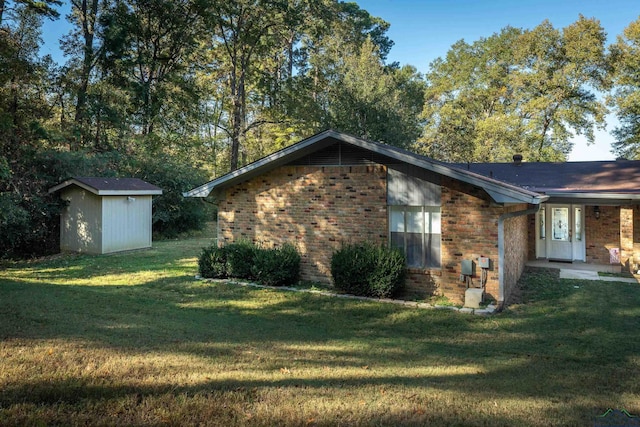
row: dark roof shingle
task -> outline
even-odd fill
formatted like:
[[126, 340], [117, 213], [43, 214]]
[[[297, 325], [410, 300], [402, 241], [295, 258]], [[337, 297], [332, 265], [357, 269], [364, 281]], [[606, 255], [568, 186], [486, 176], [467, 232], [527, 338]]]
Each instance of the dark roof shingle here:
[[158, 187], [154, 185], [137, 178], [116, 178], [94, 177], [73, 177], [49, 189], [49, 193], [55, 192], [70, 185], [77, 185], [86, 189], [98, 195], [121, 194], [161, 194], [162, 190]]

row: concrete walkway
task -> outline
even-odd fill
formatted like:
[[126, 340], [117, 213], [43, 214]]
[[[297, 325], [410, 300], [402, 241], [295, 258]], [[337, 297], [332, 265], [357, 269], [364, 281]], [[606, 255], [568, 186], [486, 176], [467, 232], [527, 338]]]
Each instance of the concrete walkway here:
[[631, 283], [640, 283], [638, 278], [607, 276], [600, 276], [598, 272], [612, 273], [615, 274], [621, 272], [621, 266], [613, 265], [588, 264], [579, 262], [573, 263], [551, 262], [544, 260], [528, 261], [527, 266], [547, 268], [560, 269], [560, 279], [596, 280], [603, 281]]
[[607, 281], [614, 282], [635, 283], [639, 283], [638, 279], [626, 277], [604, 276], [600, 276], [598, 272], [582, 270], [564, 269], [560, 269], [560, 279], [569, 279], [592, 280]]

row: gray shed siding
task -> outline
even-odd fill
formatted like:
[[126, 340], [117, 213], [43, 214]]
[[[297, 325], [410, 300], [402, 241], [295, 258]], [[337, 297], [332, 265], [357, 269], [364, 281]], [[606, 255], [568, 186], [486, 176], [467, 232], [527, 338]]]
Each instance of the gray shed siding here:
[[78, 187], [71, 187], [63, 191], [62, 198], [68, 201], [68, 205], [61, 214], [60, 245], [62, 251], [70, 251], [95, 254], [101, 253], [102, 249], [102, 206], [101, 197], [95, 195], [90, 192]]
[[131, 197], [123, 196], [102, 196], [102, 221], [103, 225], [102, 242], [102, 253], [109, 253], [119, 251], [152, 247], [152, 195]]

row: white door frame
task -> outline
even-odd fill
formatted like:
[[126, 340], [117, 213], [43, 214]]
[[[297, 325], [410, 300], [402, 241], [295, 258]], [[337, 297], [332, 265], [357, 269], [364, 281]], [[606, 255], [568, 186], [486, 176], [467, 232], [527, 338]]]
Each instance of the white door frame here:
[[[584, 205], [552, 203], [554, 204], [543, 204], [540, 211], [536, 216], [535, 226], [536, 230], [535, 234], [536, 238], [536, 258], [547, 259], [559, 259], [569, 261], [585, 261], [586, 258]], [[555, 216], [556, 222], [564, 217], [568, 220], [568, 225], [560, 226], [556, 223], [555, 236], [553, 220]], [[561, 209], [561, 211], [557, 211], [554, 216], [554, 209]]]

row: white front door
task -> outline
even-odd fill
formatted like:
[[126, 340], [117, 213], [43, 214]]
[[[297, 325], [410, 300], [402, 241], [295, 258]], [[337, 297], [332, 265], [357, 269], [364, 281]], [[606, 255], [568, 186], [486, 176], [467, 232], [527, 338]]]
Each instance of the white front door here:
[[571, 220], [571, 207], [568, 205], [552, 205], [550, 208], [551, 219], [550, 217], [550, 245], [548, 253], [548, 258], [552, 259], [567, 260], [573, 260], [573, 255], [571, 233], [572, 233]]
[[585, 257], [583, 205], [568, 205], [554, 204], [552, 205], [546, 205], [543, 214], [542, 211], [538, 220], [544, 222], [540, 225], [542, 229], [538, 233], [539, 244], [537, 245], [539, 257], [551, 259], [571, 261], [576, 260], [584, 261]]

